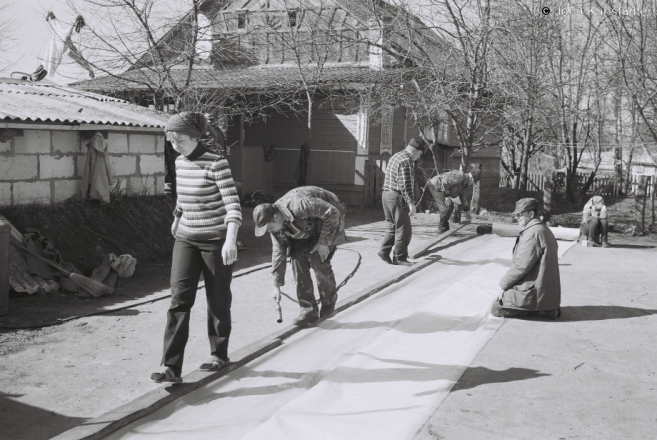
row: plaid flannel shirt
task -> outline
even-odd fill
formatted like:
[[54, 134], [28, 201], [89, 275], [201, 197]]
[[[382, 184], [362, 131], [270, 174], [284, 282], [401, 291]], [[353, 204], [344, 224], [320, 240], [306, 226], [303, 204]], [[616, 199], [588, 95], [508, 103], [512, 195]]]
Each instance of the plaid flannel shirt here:
[[383, 191], [395, 191], [401, 193], [405, 202], [410, 205], [414, 203], [414, 197], [413, 193], [414, 183], [414, 162], [411, 154], [404, 149], [391, 157], [388, 163], [384, 180]]

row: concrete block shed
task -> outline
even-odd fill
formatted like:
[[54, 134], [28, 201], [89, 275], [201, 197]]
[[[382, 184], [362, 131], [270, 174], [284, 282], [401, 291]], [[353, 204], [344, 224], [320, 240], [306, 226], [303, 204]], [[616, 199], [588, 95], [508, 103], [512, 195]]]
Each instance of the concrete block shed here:
[[56, 204], [79, 194], [87, 153], [87, 143], [95, 133], [101, 133], [107, 141], [112, 180], [111, 185], [128, 193], [141, 194], [163, 194], [165, 173], [163, 128], [168, 118], [167, 114], [132, 104], [125, 101], [47, 82], [34, 82], [0, 78], [0, 206], [28, 204]]

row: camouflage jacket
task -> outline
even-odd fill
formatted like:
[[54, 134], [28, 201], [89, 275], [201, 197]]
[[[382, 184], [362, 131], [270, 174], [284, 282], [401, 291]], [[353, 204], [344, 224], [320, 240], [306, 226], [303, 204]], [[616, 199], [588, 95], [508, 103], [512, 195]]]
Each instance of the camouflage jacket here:
[[459, 197], [463, 209], [467, 211], [469, 208], [469, 204], [466, 195], [465, 189], [472, 186], [473, 183], [468, 174], [458, 170], [452, 170], [436, 176], [430, 179], [430, 183], [446, 196], [453, 198]]
[[285, 218], [285, 222], [281, 231], [271, 234], [272, 240], [272, 271], [275, 286], [283, 286], [286, 268], [286, 260], [292, 240], [299, 240], [317, 237], [318, 244], [330, 247], [334, 246], [338, 238], [344, 231], [344, 221], [347, 207], [332, 193], [316, 186], [305, 186], [291, 190], [273, 204]]

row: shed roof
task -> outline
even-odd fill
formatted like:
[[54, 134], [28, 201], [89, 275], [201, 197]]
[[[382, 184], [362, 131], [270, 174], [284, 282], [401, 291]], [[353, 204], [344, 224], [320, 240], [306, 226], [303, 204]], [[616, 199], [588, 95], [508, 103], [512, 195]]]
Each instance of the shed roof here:
[[0, 122], [37, 122], [62, 125], [71, 125], [92, 124], [118, 126], [159, 128], [164, 126], [169, 117], [164, 113], [139, 106], [120, 99], [100, 95], [48, 82], [38, 83], [27, 81], [4, 78], [0, 78]]

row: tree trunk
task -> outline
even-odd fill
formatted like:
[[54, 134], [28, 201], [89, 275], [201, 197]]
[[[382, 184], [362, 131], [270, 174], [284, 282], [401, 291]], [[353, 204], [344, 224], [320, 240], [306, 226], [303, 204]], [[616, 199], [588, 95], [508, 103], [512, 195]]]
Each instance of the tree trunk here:
[[[308, 173], [312, 143], [312, 139], [313, 135], [312, 130], [313, 104], [313, 98], [311, 93], [307, 91], [308, 107], [307, 123], [308, 131], [307, 146], [308, 144], [308, 154], [306, 158], [305, 157], [306, 163], [300, 163], [300, 173], [299, 182], [300, 186], [305, 186], [308, 181]], [[301, 153], [302, 155], [300, 159], [304, 160], [303, 153]]]
[[622, 158], [622, 148], [623, 147], [619, 146], [614, 149], [614, 184], [615, 194], [620, 196], [623, 192]]

